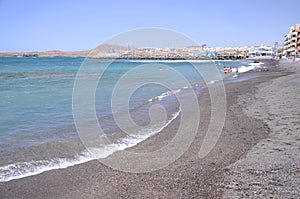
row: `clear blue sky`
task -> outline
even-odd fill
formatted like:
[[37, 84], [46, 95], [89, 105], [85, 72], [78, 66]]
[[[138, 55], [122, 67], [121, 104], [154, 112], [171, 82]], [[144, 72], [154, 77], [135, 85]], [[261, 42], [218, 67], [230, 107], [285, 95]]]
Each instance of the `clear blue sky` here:
[[273, 45], [275, 41], [282, 43], [284, 34], [288, 32], [290, 26], [300, 22], [300, 0], [183, 0], [179, 1], [173, 0], [125, 0], [64, 0], [0, 0], [0, 51], [41, 51], [57, 49], [62, 50], [84, 50], [93, 48], [115, 34], [136, 28], [147, 27], [158, 27], [176, 30], [194, 39], [197, 43], [212, 46], [269, 45]]

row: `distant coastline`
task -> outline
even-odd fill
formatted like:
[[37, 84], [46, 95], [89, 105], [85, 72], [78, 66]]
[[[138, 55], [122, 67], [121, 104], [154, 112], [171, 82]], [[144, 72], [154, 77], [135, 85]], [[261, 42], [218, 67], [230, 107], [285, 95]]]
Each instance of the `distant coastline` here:
[[42, 57], [47, 58], [47, 57], [51, 58], [60, 57], [81, 58], [89, 58], [110, 59], [118, 59], [139, 60], [233, 60], [247, 58], [243, 56], [226, 55], [210, 56], [187, 56], [189, 55], [177, 56], [160, 55], [152, 56], [136, 56], [132, 55], [130, 56], [126, 55], [104, 54], [96, 56], [90, 55], [90, 51], [70, 51], [66, 52], [62, 51], [47, 51], [45, 52], [0, 52], [0, 57], [6, 57], [27, 58], [25, 57], [32, 58]]
[[19, 52], [0, 52], [0, 57], [82, 57], [110, 59], [138, 59], [161, 60], [218, 60], [226, 60], [230, 59], [231, 60], [247, 58], [244, 52], [236, 48], [230, 48], [222, 50], [211, 49], [207, 48], [205, 49], [201, 46], [191, 46], [183, 48], [137, 48], [133, 46], [123, 46], [107, 44], [103, 44], [91, 50], [73, 51], [66, 51], [54, 50], [39, 52], [41, 51]]
[[64, 51], [55, 50], [51, 51], [47, 51], [41, 52], [36, 51], [28, 52], [0, 52], [0, 57], [84, 57], [88, 56], [88, 55], [90, 51]]

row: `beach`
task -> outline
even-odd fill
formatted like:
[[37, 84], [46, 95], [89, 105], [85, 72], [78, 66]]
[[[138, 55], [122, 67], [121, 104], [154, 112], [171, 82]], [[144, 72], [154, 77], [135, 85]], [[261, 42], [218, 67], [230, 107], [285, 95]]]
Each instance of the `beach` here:
[[270, 135], [256, 144], [244, 157], [228, 167], [225, 179], [225, 187], [224, 198], [242, 198], [246, 197], [257, 198], [299, 198], [300, 194], [299, 188], [300, 186], [300, 160], [299, 156], [300, 148], [300, 123], [299, 118], [300, 114], [299, 99], [299, 91], [300, 63], [289, 60], [281, 60], [278, 70], [283, 70], [292, 72], [292, 74], [271, 80], [260, 85], [253, 98], [248, 94], [239, 97], [240, 104], [249, 104], [243, 108], [245, 113], [250, 116], [265, 121], [270, 129]]
[[[258, 197], [292, 198], [299, 198], [300, 192], [295, 188], [299, 187], [299, 141], [299, 111], [297, 85], [299, 85], [299, 71], [297, 67], [299, 63], [286, 60], [262, 60], [268, 68], [264, 70], [257, 70], [239, 75], [240, 81], [225, 80], [227, 104], [227, 109], [224, 127], [216, 145], [210, 153], [201, 160], [198, 155], [209, 124], [211, 112], [211, 98], [206, 88], [198, 100], [201, 114], [198, 131], [193, 142], [186, 152], [178, 159], [166, 167], [158, 170], [146, 173], [132, 173], [115, 170], [95, 160], [63, 169], [52, 170], [41, 174], [0, 183], [0, 198], [223, 198]], [[181, 119], [177, 118], [161, 132], [126, 150], [138, 152], [153, 151], [165, 145], [174, 137]]]

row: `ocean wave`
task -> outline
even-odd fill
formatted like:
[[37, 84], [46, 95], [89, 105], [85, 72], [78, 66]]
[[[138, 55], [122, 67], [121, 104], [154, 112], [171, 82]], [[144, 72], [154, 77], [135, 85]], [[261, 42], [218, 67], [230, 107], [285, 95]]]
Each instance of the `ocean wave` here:
[[211, 84], [213, 84], [220, 81], [221, 80], [212, 80], [208, 83]]
[[65, 168], [93, 160], [92, 159], [87, 153], [85, 154], [78, 155], [72, 159], [58, 158], [59, 159], [45, 160], [41, 160], [25, 162], [19, 162], [0, 167], [0, 182], [6, 182], [14, 179], [18, 179], [30, 176], [36, 175], [42, 173], [46, 171], [57, 169], [61, 169]]
[[253, 70], [257, 68], [260, 68], [261, 67], [263, 63], [250, 63], [249, 66], [241, 66], [238, 68], [238, 72], [241, 73], [247, 72], [248, 71]]
[[[150, 102], [156, 101], [160, 101], [164, 98], [175, 94], [180, 92], [182, 89], [176, 89], [178, 90], [168, 91], [163, 93], [158, 96], [155, 97], [148, 100]], [[185, 89], [189, 87], [187, 87], [182, 88]]]
[[160, 132], [164, 129], [174, 120], [180, 115], [181, 110], [179, 109], [177, 112], [173, 113], [170, 119], [162, 126], [161, 126], [146, 128], [140, 131], [135, 135], [131, 135], [126, 137], [122, 139], [117, 143], [112, 144], [105, 146], [104, 151], [103, 148], [87, 148], [91, 155], [95, 158], [93, 159], [98, 159], [107, 157], [117, 151], [120, 151], [134, 146], [152, 136]]
[[5, 182], [9, 181], [39, 174], [44, 173], [42, 172], [58, 169], [62, 169], [84, 163], [91, 161], [96, 159], [105, 158], [117, 151], [120, 151], [134, 146], [155, 134], [159, 133], [164, 129], [174, 120], [179, 116], [181, 111], [180, 112], [180, 108], [177, 112], [173, 113], [171, 118], [162, 126], [152, 127], [146, 128], [140, 131], [134, 136], [128, 136], [122, 139], [116, 143], [110, 144], [100, 148], [89, 148], [85, 151], [78, 155], [73, 158], [59, 158], [48, 160], [42, 160], [23, 162], [18, 162], [0, 167], [0, 182]]
[[260, 66], [264, 64], [265, 63], [259, 62], [257, 63], [251, 63], [248, 65], [253, 66]]

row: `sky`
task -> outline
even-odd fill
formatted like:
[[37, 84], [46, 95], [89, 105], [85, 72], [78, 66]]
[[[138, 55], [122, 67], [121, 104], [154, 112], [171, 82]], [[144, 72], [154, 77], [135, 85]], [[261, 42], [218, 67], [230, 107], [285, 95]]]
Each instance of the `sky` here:
[[71, 51], [92, 49], [113, 36], [134, 29], [148, 27], [164, 28], [179, 32], [194, 40], [198, 45], [206, 44], [211, 47], [226, 46], [265, 45], [272, 45], [276, 42], [283, 43], [284, 36], [289, 30], [290, 26], [300, 23], [300, 0], [180, 0], [150, 0], [146, 1], [138, 0], [66, 0], [0, 0], [0, 52], [11, 51], [39, 51], [56, 50]]

